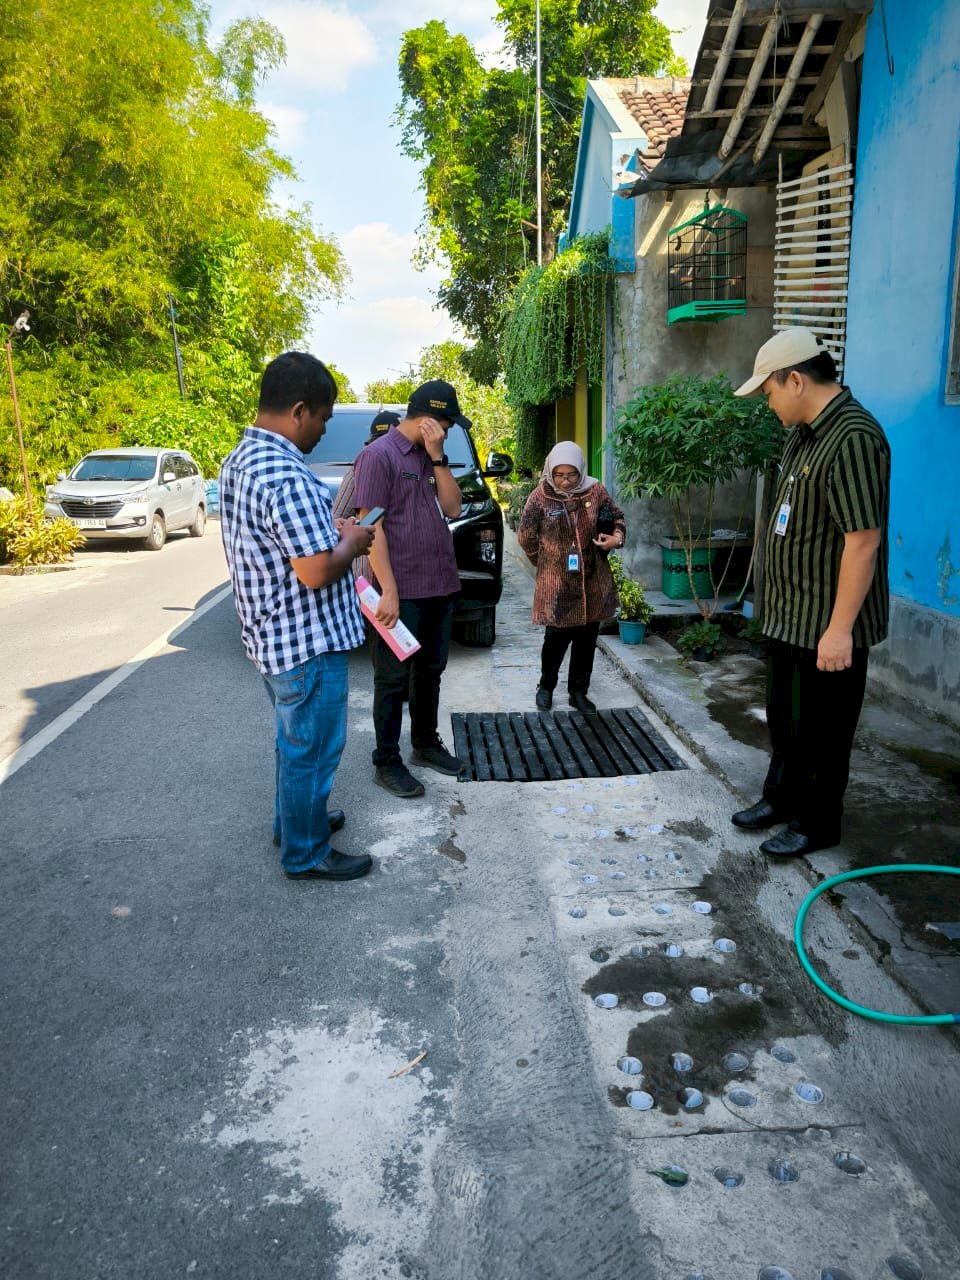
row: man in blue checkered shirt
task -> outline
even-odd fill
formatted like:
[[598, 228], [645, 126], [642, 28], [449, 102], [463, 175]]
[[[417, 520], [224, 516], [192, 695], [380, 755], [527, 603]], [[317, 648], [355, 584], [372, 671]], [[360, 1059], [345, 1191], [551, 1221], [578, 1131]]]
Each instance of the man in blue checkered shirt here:
[[224, 546], [245, 649], [262, 674], [276, 714], [276, 801], [273, 841], [280, 846], [282, 868], [290, 879], [349, 880], [365, 875], [373, 865], [369, 855], [351, 856], [332, 849], [328, 837], [344, 823], [342, 811], [327, 812], [327, 802], [346, 739], [348, 653], [363, 643], [364, 629], [351, 571], [352, 559], [369, 551], [375, 532], [352, 519], [332, 521], [329, 491], [303, 460], [321, 439], [334, 407], [338, 386], [326, 366], [308, 353], [287, 352], [270, 363], [263, 374], [256, 420], [223, 464], [220, 476], [220, 516]]

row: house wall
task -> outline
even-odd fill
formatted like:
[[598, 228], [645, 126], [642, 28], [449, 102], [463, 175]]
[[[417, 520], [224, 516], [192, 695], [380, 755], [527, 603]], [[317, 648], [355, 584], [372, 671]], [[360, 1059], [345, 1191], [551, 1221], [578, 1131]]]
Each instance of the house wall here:
[[885, 427], [892, 449], [890, 548], [891, 632], [888, 642], [874, 651], [871, 673], [889, 687], [920, 699], [953, 719], [960, 719], [960, 405], [944, 403], [953, 306], [957, 290], [958, 200], [958, 152], [960, 148], [960, 7], [955, 0], [926, 0], [921, 5], [886, 5], [887, 30], [896, 73], [889, 75], [880, 9], [869, 18], [863, 69], [851, 257], [845, 380]]
[[636, 149], [647, 144], [645, 136], [619, 101], [615, 89], [602, 81], [588, 82], [584, 106], [568, 229], [562, 239], [562, 245], [581, 235], [610, 228], [612, 256], [618, 271], [632, 271], [634, 267], [634, 202], [614, 198], [614, 165], [633, 166]]
[[[748, 215], [747, 314], [716, 322], [686, 322], [667, 326], [667, 232], [704, 209], [705, 190], [677, 192], [671, 201], [664, 192], [636, 198], [636, 271], [616, 278], [620, 320], [613, 317], [608, 334], [605, 483], [617, 494], [611, 436], [618, 408], [629, 400], [637, 388], [663, 381], [674, 372], [710, 375], [724, 370], [736, 386], [752, 373], [755, 351], [772, 334], [772, 268], [774, 229], [774, 194], [764, 189], [733, 189], [724, 194], [724, 202]], [[624, 505], [629, 534], [625, 562], [628, 571], [649, 587], [659, 588], [661, 564], [660, 537], [674, 536], [668, 506], [664, 500], [645, 499]], [[711, 527], [734, 527], [745, 499], [748, 523], [753, 523], [753, 476], [718, 491]], [[711, 192], [711, 203], [716, 203], [718, 194]]]

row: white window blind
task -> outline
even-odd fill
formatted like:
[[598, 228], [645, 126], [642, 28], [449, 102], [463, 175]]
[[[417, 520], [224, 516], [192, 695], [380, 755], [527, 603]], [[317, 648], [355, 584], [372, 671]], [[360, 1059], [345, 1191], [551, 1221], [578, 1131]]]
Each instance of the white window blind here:
[[809, 164], [800, 178], [778, 182], [774, 270], [774, 331], [801, 324], [818, 335], [833, 355], [842, 374], [845, 346], [854, 176], [852, 167], [839, 148]]

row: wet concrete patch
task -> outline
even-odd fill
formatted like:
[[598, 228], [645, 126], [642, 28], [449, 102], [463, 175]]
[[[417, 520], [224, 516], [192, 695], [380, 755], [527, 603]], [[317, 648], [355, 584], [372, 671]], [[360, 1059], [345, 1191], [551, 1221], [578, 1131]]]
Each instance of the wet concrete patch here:
[[[847, 1035], [840, 1011], [826, 1007], [797, 965], [783, 963], [790, 945], [748, 908], [770, 872], [765, 860], [724, 849], [711, 872], [690, 893], [714, 907], [709, 916], [712, 940], [643, 933], [641, 955], [630, 952], [636, 941], [615, 948], [623, 953], [585, 980], [582, 989], [588, 997], [605, 992], [616, 996], [620, 1008], [647, 1012], [644, 995], [652, 991], [665, 993], [667, 1001], [655, 1017], [648, 1016], [631, 1029], [621, 1050], [643, 1062], [643, 1087], [653, 1095], [658, 1109], [672, 1116], [683, 1110], [683, 1090], [693, 1086], [708, 1098], [721, 1096], [729, 1082], [753, 1079], [751, 1067], [735, 1073], [722, 1060], [733, 1051], [751, 1059], [758, 1049], [768, 1050], [778, 1042], [817, 1032], [836, 1045]], [[723, 953], [713, 950], [712, 941], [731, 936], [736, 942], [736, 951]], [[690, 1071], [675, 1071], [672, 1057], [680, 1051], [693, 1059]], [[695, 1004], [689, 992], [702, 985], [712, 995], [708, 1004]], [[624, 1106], [627, 1089], [617, 1086], [608, 1094], [613, 1105]], [[685, 954], [672, 958], [661, 950], [673, 940], [682, 945]], [[736, 924], [725, 918], [727, 902], [737, 902]], [[760, 995], [744, 995], [740, 984], [752, 984]], [[824, 979], [840, 991], [843, 984], [825, 972]], [[615, 950], [605, 941], [604, 950]]]
[[[960, 857], [960, 806], [950, 822], [942, 812], [923, 815], [905, 808], [903, 802], [884, 802], [867, 807], [859, 806], [849, 809], [843, 846], [851, 852], [851, 869], [871, 866], [916, 863], [956, 866]], [[960, 920], [960, 876], [938, 874], [906, 873], [902, 875], [884, 875], [868, 882], [874, 891], [890, 902], [902, 931], [912, 937], [919, 948], [945, 954], [960, 954], [960, 942], [926, 928], [930, 922]]]
[[437, 852], [460, 864], [466, 863], [466, 855], [455, 843], [450, 837], [437, 847]]
[[758, 698], [752, 682], [746, 687], [739, 685], [729, 688], [714, 686], [710, 688], [706, 708], [711, 718], [724, 728], [739, 742], [764, 750], [769, 749], [769, 738], [765, 716], [762, 712], [765, 705], [765, 698], [762, 689]]
[[717, 834], [701, 820], [697, 819], [693, 821], [676, 821], [667, 823], [667, 830], [690, 839], [698, 843], [705, 843]]
[[905, 759], [917, 765], [924, 773], [949, 787], [960, 795], [960, 759], [947, 753], [937, 752], [911, 746], [903, 746], [890, 742], [889, 747]]
[[[644, 1088], [655, 1096], [657, 1107], [670, 1115], [682, 1109], [684, 1088], [695, 1087], [705, 1094], [719, 1096], [732, 1075], [721, 1060], [733, 1050], [749, 1058], [757, 1048], [767, 1049], [778, 1040], [811, 1033], [814, 1025], [773, 971], [735, 956], [718, 965], [699, 957], [668, 958], [658, 952], [642, 960], [627, 956], [607, 965], [584, 984], [583, 991], [591, 997], [602, 992], [615, 994], [621, 1007], [645, 1011], [644, 993], [655, 989], [669, 997], [662, 1013], [635, 1026], [628, 1035], [624, 1052], [642, 1061]], [[713, 998], [707, 1006], [694, 1003], [689, 996], [690, 989], [703, 982], [708, 985]], [[685, 1051], [693, 1060], [692, 1070], [679, 1072], [673, 1068], [672, 1054]], [[743, 980], [764, 986], [761, 998], [744, 996], [736, 989]], [[626, 1090], [612, 1089], [609, 1096], [616, 1105], [625, 1105]], [[734, 1075], [739, 1079], [753, 1078], [750, 1069]]]

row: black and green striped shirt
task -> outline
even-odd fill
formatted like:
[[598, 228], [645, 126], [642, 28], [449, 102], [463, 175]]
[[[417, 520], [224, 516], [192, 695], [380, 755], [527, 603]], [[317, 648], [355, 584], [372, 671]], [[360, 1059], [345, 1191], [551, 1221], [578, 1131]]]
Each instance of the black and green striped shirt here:
[[[762, 620], [765, 635], [800, 647], [815, 648], [829, 623], [836, 592], [845, 533], [880, 528], [881, 536], [874, 577], [853, 629], [853, 647], [868, 647], [886, 636], [889, 604], [887, 570], [887, 530], [889, 495], [890, 448], [880, 424], [844, 388], [809, 426], [801, 425], [789, 432], [766, 540]], [[785, 502], [791, 507], [784, 536], [774, 533], [779, 511]]]

